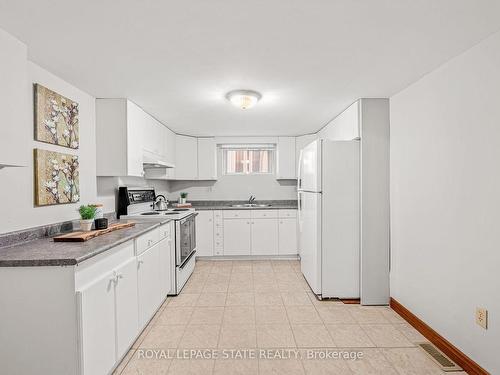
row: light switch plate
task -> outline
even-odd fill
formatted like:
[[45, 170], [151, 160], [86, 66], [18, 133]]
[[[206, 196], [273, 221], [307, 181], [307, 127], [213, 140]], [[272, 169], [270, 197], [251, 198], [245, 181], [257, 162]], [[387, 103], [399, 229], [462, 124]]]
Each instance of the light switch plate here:
[[485, 329], [487, 329], [488, 323], [488, 311], [484, 308], [477, 307], [475, 316], [476, 324]]

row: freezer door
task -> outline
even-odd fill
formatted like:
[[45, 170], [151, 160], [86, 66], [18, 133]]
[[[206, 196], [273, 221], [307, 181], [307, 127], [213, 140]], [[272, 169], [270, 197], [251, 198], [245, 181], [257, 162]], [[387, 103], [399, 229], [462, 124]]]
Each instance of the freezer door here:
[[321, 193], [299, 192], [300, 207], [299, 208], [299, 241], [301, 261], [301, 270], [309, 285], [315, 294], [321, 294]]
[[322, 140], [315, 140], [302, 149], [300, 163], [299, 190], [313, 192], [321, 192], [321, 152]]

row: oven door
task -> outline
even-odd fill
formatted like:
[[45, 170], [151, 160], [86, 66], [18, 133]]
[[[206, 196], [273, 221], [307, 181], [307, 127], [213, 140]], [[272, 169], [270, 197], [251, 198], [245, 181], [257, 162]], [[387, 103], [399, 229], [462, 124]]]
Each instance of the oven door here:
[[185, 218], [177, 221], [176, 222], [176, 266], [182, 267], [185, 262], [194, 254], [196, 247], [195, 222], [195, 216], [198, 214], [193, 214]]

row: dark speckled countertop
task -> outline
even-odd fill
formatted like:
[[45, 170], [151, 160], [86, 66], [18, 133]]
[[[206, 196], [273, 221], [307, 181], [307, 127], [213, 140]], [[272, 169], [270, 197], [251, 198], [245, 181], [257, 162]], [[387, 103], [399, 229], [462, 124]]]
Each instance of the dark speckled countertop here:
[[0, 267], [20, 267], [43, 266], [62, 266], [75, 265], [104, 252], [115, 246], [119, 245], [170, 221], [170, 219], [166, 219], [162, 222], [137, 222], [135, 226], [128, 228], [114, 231], [89, 240], [85, 242], [54, 242], [52, 238], [44, 238], [12, 245], [7, 247], [0, 248]]

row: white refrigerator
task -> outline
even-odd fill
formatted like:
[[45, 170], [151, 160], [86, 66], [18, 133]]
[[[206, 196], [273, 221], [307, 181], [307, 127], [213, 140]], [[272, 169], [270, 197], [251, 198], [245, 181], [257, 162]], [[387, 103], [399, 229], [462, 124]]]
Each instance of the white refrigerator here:
[[360, 141], [332, 141], [318, 139], [305, 146], [300, 153], [298, 172], [298, 196], [299, 246], [302, 272], [313, 292], [321, 298], [359, 298], [360, 294]]

